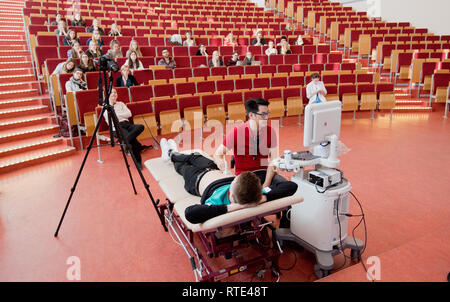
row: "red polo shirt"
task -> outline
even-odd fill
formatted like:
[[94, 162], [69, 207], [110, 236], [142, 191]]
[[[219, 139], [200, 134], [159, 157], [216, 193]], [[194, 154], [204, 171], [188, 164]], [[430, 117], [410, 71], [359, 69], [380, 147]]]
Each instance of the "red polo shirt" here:
[[[227, 135], [224, 139], [223, 144], [225, 146], [229, 149], [233, 149], [235, 164], [235, 174], [238, 175], [243, 172], [248, 171], [254, 171], [260, 169], [266, 169], [269, 161], [268, 159], [269, 149], [277, 146], [277, 136], [274, 130], [269, 125], [259, 130], [259, 135], [256, 137], [250, 129], [248, 120], [247, 122], [237, 126], [231, 131]], [[258, 141], [259, 143], [259, 148], [256, 148]]]

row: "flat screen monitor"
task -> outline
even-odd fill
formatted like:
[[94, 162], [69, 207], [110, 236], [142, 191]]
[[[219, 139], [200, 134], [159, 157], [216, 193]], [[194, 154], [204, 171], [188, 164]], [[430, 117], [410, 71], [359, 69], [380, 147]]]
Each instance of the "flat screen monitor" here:
[[334, 134], [338, 139], [340, 135], [342, 105], [340, 101], [331, 101], [323, 103], [310, 104], [305, 107], [304, 130], [304, 147], [311, 147], [329, 141], [327, 137]]

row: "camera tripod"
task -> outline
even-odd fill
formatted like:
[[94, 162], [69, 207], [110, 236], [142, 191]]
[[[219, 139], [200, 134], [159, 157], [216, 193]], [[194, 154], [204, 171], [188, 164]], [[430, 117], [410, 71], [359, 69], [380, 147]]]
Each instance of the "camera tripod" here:
[[[108, 83], [108, 79], [106, 75], [106, 70], [103, 70], [103, 75], [105, 79], [105, 85], [106, 95], [103, 101], [103, 97], [102, 80], [101, 71], [99, 71], [99, 103], [102, 107], [102, 111], [98, 117], [97, 123], [91, 138], [86, 152], [70, 194], [57, 228], [54, 237], [57, 237], [68, 208], [88, 157], [92, 147], [96, 147], [93, 143], [99, 129], [100, 122], [105, 112], [108, 112], [108, 123], [111, 141], [111, 145], [113, 148], [115, 144], [114, 139], [114, 129], [120, 146], [122, 155], [128, 172], [135, 196], [137, 193], [131, 173], [129, 164], [126, 155], [126, 151], [129, 151], [141, 179], [155, 209], [158, 212], [157, 204], [154, 199], [149, 189], [149, 186], [145, 179], [134, 155], [130, 144], [124, 136], [117, 116], [113, 107], [109, 102], [109, 98], [112, 88], [113, 77], [111, 71], [109, 71], [109, 86]], [[160, 215], [158, 215], [165, 231], [167, 231], [167, 228], [163, 219]]]

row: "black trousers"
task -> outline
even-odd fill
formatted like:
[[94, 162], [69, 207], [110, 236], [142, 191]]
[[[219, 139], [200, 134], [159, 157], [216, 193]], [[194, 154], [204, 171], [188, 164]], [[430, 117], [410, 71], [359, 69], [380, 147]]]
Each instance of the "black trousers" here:
[[139, 124], [132, 124], [128, 121], [123, 121], [119, 123], [121, 128], [123, 137], [124, 137], [131, 146], [132, 148], [131, 152], [132, 152], [136, 159], [139, 164], [142, 164], [142, 159], [140, 153], [142, 148], [142, 144], [137, 140], [137, 138], [144, 130], [144, 126]]
[[199, 196], [197, 185], [200, 179], [199, 178], [203, 174], [209, 170], [219, 170], [216, 164], [211, 160], [199, 154], [200, 153], [182, 154], [174, 151], [171, 155], [171, 160], [174, 164], [175, 169], [177, 173], [183, 176], [185, 183], [184, 187], [188, 193]]
[[[184, 186], [187, 192], [199, 196], [197, 189], [197, 184], [199, 181], [199, 177], [208, 170], [218, 170], [217, 165], [211, 160], [197, 153], [187, 154], [183, 154], [175, 152], [171, 154], [171, 159], [178, 174], [182, 175], [185, 182]], [[286, 195], [286, 192], [295, 191], [296, 185], [288, 181], [277, 173], [273, 178], [270, 187], [271, 191], [266, 194], [269, 201], [280, 198]], [[265, 181], [267, 170], [252, 171], [257, 175], [262, 185]]]

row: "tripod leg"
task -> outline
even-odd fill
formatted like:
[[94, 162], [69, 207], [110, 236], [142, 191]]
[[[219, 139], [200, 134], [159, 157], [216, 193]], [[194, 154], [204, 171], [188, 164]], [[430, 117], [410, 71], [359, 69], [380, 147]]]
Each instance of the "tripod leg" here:
[[[136, 166], [138, 167], [136, 159], [132, 150], [131, 145], [123, 136], [117, 116], [114, 110], [108, 110], [108, 114], [111, 114], [112, 121], [116, 130], [124, 159], [126, 163], [127, 169], [134, 189], [134, 183], [131, 174], [123, 145], [125, 144], [130, 152], [132, 158]], [[158, 207], [149, 189], [149, 186], [144, 177], [140, 168], [136, 168], [139, 174], [142, 182], [148, 194], [157, 213], [161, 223], [165, 231], [168, 231], [167, 227], [166, 227], [163, 215], [158, 209]], [[137, 194], [136, 191], [135, 189], [135, 194]]]
[[74, 184], [72, 188], [71, 187], [71, 192], [69, 198], [67, 202], [61, 218], [58, 225], [57, 229], [54, 235], [54, 237], [58, 237], [59, 230], [63, 221], [69, 205], [70, 203], [74, 193], [80, 177], [82, 172], [88, 156], [92, 147], [93, 143], [99, 128], [101, 118], [107, 107], [103, 107], [102, 111], [99, 117], [95, 128], [89, 144], [81, 166], [79, 170]]

